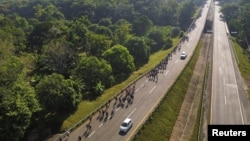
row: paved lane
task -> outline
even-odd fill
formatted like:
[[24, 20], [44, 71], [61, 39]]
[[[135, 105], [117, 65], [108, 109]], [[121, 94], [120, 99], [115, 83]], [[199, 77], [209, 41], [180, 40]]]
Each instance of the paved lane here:
[[227, 37], [227, 32], [226, 27], [224, 21], [220, 17], [219, 8], [221, 8], [217, 5], [215, 6], [214, 27], [214, 43], [213, 48], [214, 46], [213, 53], [213, 69], [212, 90], [211, 113], [210, 124], [244, 124], [244, 120], [243, 115], [240, 98], [239, 99], [238, 86], [236, 81], [235, 70], [233, 65], [232, 54], [230, 48], [229, 41]]

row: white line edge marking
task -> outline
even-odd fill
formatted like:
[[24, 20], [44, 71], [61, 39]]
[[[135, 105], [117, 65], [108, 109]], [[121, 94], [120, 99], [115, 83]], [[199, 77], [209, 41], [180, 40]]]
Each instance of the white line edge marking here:
[[145, 84], [141, 84], [140, 88], [141, 86], [141, 89], [144, 85]]
[[138, 92], [140, 90], [138, 89], [137, 88], [135, 92]]
[[180, 60], [178, 59], [174, 62], [176, 63]]
[[115, 110], [116, 112], [121, 109], [120, 108], [120, 107]]
[[[236, 76], [235, 76], [235, 69], [234, 66], [232, 65], [233, 66], [233, 69], [232, 70], [233, 70], [233, 76], [234, 76], [235, 84], [236, 85], [236, 93], [237, 93], [237, 97], [238, 97], [238, 104], [239, 104], [239, 108], [240, 108], [241, 120], [242, 120], [242, 124], [245, 124], [245, 122], [244, 123], [243, 112], [242, 113], [241, 102], [239, 97], [239, 92], [238, 91], [240, 91], [238, 90], [238, 85], [237, 85]], [[231, 61], [230, 61], [233, 64], [232, 57], [231, 57]], [[230, 52], [231, 53], [231, 52]], [[232, 54], [231, 55], [232, 55]]]
[[222, 70], [220, 66], [219, 69], [219, 71], [222, 75]]
[[89, 138], [96, 132], [94, 131], [87, 137]]
[[153, 90], [157, 87], [155, 86], [150, 90], [149, 94], [153, 92]]
[[227, 105], [226, 96], [224, 94], [225, 101], [225, 105]]
[[169, 71], [168, 69], [164, 75], [166, 76], [169, 72]]
[[102, 122], [99, 126], [99, 128], [103, 126], [103, 124]]
[[134, 108], [134, 110], [126, 117], [129, 118], [136, 110], [136, 108]]

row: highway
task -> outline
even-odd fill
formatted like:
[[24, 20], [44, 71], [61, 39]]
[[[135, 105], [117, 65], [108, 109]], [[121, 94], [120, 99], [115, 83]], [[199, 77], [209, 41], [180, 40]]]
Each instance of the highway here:
[[[80, 136], [84, 140], [93, 141], [97, 141], [101, 140], [106, 141], [121, 141], [130, 140], [136, 132], [136, 131], [143, 123], [147, 119], [148, 115], [152, 112], [166, 92], [174, 82], [185, 66], [192, 55], [197, 44], [199, 40], [204, 27], [207, 13], [208, 13], [209, 3], [208, 3], [203, 7], [201, 16], [195, 21], [196, 27], [187, 34], [188, 39], [180, 44], [181, 49], [175, 53], [173, 53], [172, 59], [169, 59], [166, 69], [158, 74], [158, 80], [154, 81], [150, 80], [145, 76], [138, 80], [135, 84], [134, 98], [133, 99], [132, 104], [125, 103], [124, 107], [117, 107], [117, 100], [112, 100], [108, 106], [103, 108], [103, 110], [107, 111], [108, 115], [100, 119], [100, 115], [98, 113], [92, 117], [92, 119], [84, 123], [67, 136], [69, 137], [65, 137], [61, 140], [77, 141]], [[119, 129], [122, 122], [127, 117], [131, 118], [133, 122], [133, 126], [127, 134], [120, 134]], [[183, 60], [180, 59], [180, 55], [182, 51], [187, 52], [187, 58]], [[86, 127], [87, 123], [91, 125], [91, 129], [87, 129]], [[115, 112], [112, 117], [110, 114], [113, 108]], [[124, 91], [121, 95], [124, 97], [125, 93]]]
[[210, 124], [245, 124], [245, 116], [243, 111], [242, 104], [239, 93], [239, 90], [236, 78], [235, 69], [233, 63], [233, 59], [227, 34], [227, 28], [225, 22], [220, 18], [220, 14], [219, 10], [220, 8], [217, 4], [215, 6], [214, 25], [213, 59], [212, 86], [211, 109], [210, 118]]

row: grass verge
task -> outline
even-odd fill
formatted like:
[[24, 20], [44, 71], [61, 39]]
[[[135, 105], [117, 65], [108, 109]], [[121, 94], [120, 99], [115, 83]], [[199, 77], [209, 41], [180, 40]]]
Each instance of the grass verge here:
[[[250, 89], [250, 72], [249, 74], [250, 70], [250, 56], [244, 53], [244, 49], [238, 44], [237, 45], [236, 41], [233, 40], [233, 46], [236, 52], [236, 54], [238, 58], [239, 61], [238, 66], [241, 73], [241, 75], [244, 79], [245, 81], [246, 86], [247, 84], [248, 90]], [[248, 93], [249, 98], [250, 96], [250, 92], [249, 90]]]
[[138, 133], [133, 139], [133, 141], [160, 141], [162, 140], [167, 141], [169, 140], [180, 110], [188, 88], [190, 80], [191, 80], [194, 68], [198, 58], [201, 46], [202, 46], [200, 41], [191, 59], [181, 74], [177, 79], [176, 81], [170, 89], [166, 94], [166, 95], [162, 101], [155, 110], [138, 132]]
[[[122, 89], [126, 87], [133, 81], [138, 78], [142, 75], [150, 70], [154, 67], [164, 58], [165, 58], [168, 53], [171, 52], [172, 48], [166, 50], [162, 50], [151, 55], [148, 63], [143, 66], [139, 69], [131, 74], [131, 76], [126, 80], [121, 83], [114, 86], [106, 90], [105, 91], [102, 95], [95, 100], [93, 101], [87, 101], [85, 100], [81, 102], [78, 106], [77, 110], [75, 112], [65, 119], [61, 126], [60, 131], [65, 131], [70, 128], [75, 124], [77, 123], [86, 117], [92, 112], [94, 111], [104, 103], [112, 97], [119, 93], [121, 90]], [[173, 47], [178, 44], [179, 40], [180, 39], [177, 38], [173, 39]]]

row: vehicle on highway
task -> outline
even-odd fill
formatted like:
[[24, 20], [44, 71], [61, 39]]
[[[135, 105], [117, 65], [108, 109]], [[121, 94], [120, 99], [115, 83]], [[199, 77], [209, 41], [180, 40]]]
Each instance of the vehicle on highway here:
[[127, 133], [130, 128], [131, 128], [133, 124], [131, 119], [130, 118], [126, 118], [123, 122], [120, 127], [120, 132], [123, 133]]
[[186, 52], [182, 52], [180, 58], [181, 59], [185, 59], [187, 57], [187, 53]]

